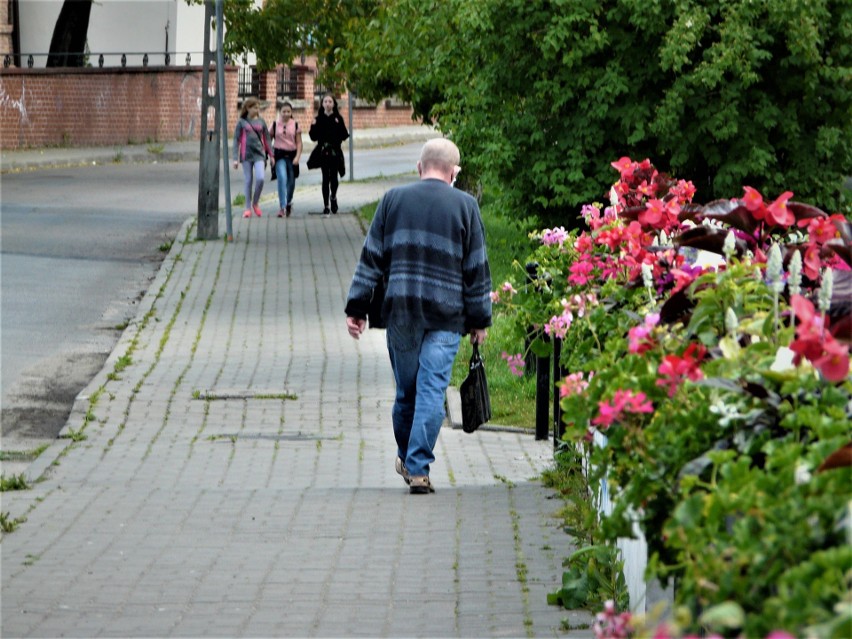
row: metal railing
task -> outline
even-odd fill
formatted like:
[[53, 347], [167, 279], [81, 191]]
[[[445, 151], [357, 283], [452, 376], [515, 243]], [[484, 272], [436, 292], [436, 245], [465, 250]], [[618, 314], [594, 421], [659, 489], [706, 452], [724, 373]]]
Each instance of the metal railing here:
[[238, 75], [238, 98], [242, 99], [251, 96], [255, 96], [259, 95], [260, 89], [260, 76], [256, 71], [256, 67], [250, 66], [244, 66], [239, 68]]
[[150, 65], [169, 66], [176, 65], [178, 60], [182, 60], [186, 66], [191, 66], [194, 55], [200, 65], [203, 59], [203, 52], [199, 51], [192, 52], [114, 52], [94, 53], [90, 52], [54, 53], [37, 53], [5, 54], [3, 63], [4, 69], [13, 66], [22, 67], [22, 62], [29, 68], [33, 68], [37, 59], [43, 58], [47, 60], [51, 58], [58, 58], [67, 62], [82, 62], [82, 64], [67, 64], [49, 68], [103, 68], [105, 65], [109, 67], [118, 67], [139, 66], [146, 67]]
[[277, 70], [277, 85], [276, 94], [279, 99], [291, 98], [292, 99], [296, 97], [297, 93], [297, 83], [293, 78], [292, 70], [288, 67], [279, 67]]

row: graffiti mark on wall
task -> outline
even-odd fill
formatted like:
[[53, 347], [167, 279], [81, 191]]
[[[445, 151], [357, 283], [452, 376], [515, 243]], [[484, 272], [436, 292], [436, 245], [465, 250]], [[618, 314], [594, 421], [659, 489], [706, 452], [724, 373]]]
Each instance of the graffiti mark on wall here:
[[180, 127], [179, 135], [183, 138], [195, 138], [200, 125], [199, 120], [201, 116], [200, 102], [201, 88], [201, 84], [199, 76], [195, 74], [186, 74], [181, 82], [180, 89], [179, 109]]
[[26, 104], [26, 88], [22, 85], [21, 92], [21, 98], [15, 99], [7, 93], [5, 85], [0, 84], [0, 107], [4, 110], [13, 110], [17, 112], [22, 124], [26, 124], [29, 122]]

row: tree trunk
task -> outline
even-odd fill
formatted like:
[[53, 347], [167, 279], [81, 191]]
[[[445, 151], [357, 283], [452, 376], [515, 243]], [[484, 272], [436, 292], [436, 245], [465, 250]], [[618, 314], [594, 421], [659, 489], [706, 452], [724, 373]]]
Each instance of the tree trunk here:
[[65, 0], [58, 16], [51, 41], [46, 67], [83, 67], [85, 60], [83, 53], [86, 45], [89, 22], [93, 0]]

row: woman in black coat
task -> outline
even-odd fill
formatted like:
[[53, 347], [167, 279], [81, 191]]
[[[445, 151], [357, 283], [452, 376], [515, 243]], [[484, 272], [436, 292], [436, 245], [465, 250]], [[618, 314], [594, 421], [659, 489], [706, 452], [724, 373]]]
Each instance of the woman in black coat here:
[[349, 138], [349, 134], [342, 117], [339, 112], [336, 100], [331, 94], [326, 94], [322, 99], [320, 111], [310, 127], [309, 137], [317, 143], [315, 150], [311, 154], [308, 164], [309, 168], [322, 168], [322, 192], [324, 204], [323, 214], [337, 213], [338, 209], [337, 195], [338, 185], [338, 173], [340, 177], [345, 176], [345, 168], [344, 157], [341, 146], [343, 141]]

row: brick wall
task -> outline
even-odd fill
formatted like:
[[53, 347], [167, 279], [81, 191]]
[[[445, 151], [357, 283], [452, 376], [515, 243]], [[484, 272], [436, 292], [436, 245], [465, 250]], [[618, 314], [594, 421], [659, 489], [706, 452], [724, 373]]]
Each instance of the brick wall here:
[[[34, 148], [49, 146], [92, 146], [199, 139], [202, 67], [149, 67], [145, 68], [18, 69], [11, 68], [0, 71], [0, 149]], [[233, 67], [226, 69], [226, 98], [230, 104], [236, 104], [237, 86], [237, 70]], [[229, 129], [236, 123], [236, 114], [229, 110]], [[215, 86], [215, 73], [210, 73], [211, 86]]]
[[[169, 67], [26, 69], [14, 68], [0, 69], [0, 149], [39, 148], [49, 146], [102, 146], [198, 139], [200, 134], [202, 67]], [[388, 106], [387, 101], [365, 106], [356, 101], [353, 105], [354, 126], [358, 129], [406, 125], [413, 124], [410, 107], [404, 105]], [[294, 105], [294, 115], [306, 133], [319, 106], [319, 97], [314, 97], [314, 72], [311, 67], [298, 65], [292, 68], [297, 82], [297, 96], [289, 101]], [[261, 114], [271, 126], [281, 101], [276, 98], [276, 72], [261, 73], [260, 98], [266, 104]], [[226, 68], [226, 100], [228, 105], [229, 133], [233, 131], [239, 111], [237, 95], [238, 68]], [[338, 100], [340, 112], [348, 122], [348, 99], [345, 95]], [[215, 73], [210, 73], [210, 84], [215, 87]]]
[[[294, 96], [281, 99], [277, 98], [277, 74], [275, 70], [260, 73], [258, 98], [264, 103], [260, 114], [270, 126], [276, 117], [278, 109], [285, 100], [292, 104], [294, 117], [306, 133], [320, 106], [321, 96], [314, 96], [315, 78], [315, 68], [308, 65], [292, 65], [291, 70], [291, 79], [295, 84], [296, 88]], [[383, 100], [375, 104], [367, 104], [355, 99], [352, 115], [355, 129], [417, 125], [419, 121], [412, 120], [412, 110], [410, 106], [389, 100]], [[346, 93], [337, 97], [339, 111], [349, 127], [348, 101], [349, 97]]]

